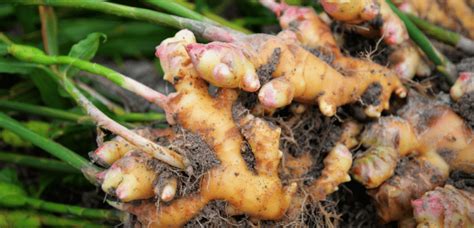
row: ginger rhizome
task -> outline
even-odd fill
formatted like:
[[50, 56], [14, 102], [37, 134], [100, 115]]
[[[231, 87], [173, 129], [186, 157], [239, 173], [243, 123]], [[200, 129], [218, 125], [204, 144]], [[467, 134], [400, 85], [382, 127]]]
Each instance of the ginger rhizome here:
[[[107, 192], [117, 197], [121, 202], [111, 204], [118, 208], [135, 214], [142, 224], [154, 227], [184, 225], [200, 213], [203, 208], [213, 200], [225, 200], [228, 204], [227, 211], [231, 214], [244, 214], [254, 219], [269, 220], [291, 219], [301, 214], [308, 203], [313, 203], [324, 199], [338, 188], [341, 183], [350, 181], [349, 171], [352, 164], [352, 155], [349, 149], [357, 145], [355, 138], [361, 129], [359, 125], [351, 122], [345, 124], [340, 138], [324, 159], [324, 167], [320, 176], [307, 183], [292, 180], [302, 180], [314, 164], [308, 156], [293, 157], [280, 151], [279, 146], [281, 129], [273, 124], [253, 115], [244, 107], [235, 103], [238, 97], [237, 89], [220, 88], [215, 96], [210, 95], [208, 85], [203, 76], [199, 75], [200, 70], [206, 71], [205, 66], [199, 66], [193, 58], [194, 51], [202, 45], [197, 44], [192, 33], [183, 29], [173, 37], [162, 42], [156, 53], [160, 59], [165, 73], [165, 79], [173, 84], [177, 92], [169, 96], [167, 100], [168, 113], [179, 127], [199, 136], [208, 145], [218, 162], [202, 174], [196, 191], [183, 192], [180, 179], [165, 168], [158, 169], [150, 167], [152, 157], [137, 154], [138, 149], [128, 145], [122, 138], [116, 138], [103, 144], [92, 156], [104, 164], [111, 165], [109, 169], [98, 175], [98, 179], [102, 181], [102, 188]], [[166, 134], [159, 130], [137, 130], [138, 134], [151, 139], [163, 137], [173, 141], [173, 134]], [[250, 168], [244, 159], [242, 153], [247, 142], [255, 161], [254, 167]], [[280, 178], [281, 169], [288, 171], [285, 185]], [[133, 200], [147, 199], [157, 197], [158, 203], [146, 201], [132, 203]], [[304, 112], [305, 108], [300, 107], [293, 110], [296, 116]], [[249, 87], [236, 83], [230, 87], [245, 89]], [[243, 73], [242, 80], [255, 72], [250, 70]], [[232, 70], [238, 62], [225, 62]], [[287, 158], [284, 167], [279, 167], [283, 157]], [[199, 53], [204, 61], [207, 53]], [[219, 47], [230, 47], [225, 45]]]
[[[234, 120], [232, 110], [233, 103], [237, 97], [237, 91], [229, 89], [221, 89], [216, 97], [212, 97], [208, 92], [208, 86], [197, 74], [186, 50], [187, 45], [195, 43], [193, 34], [185, 30], [180, 32], [173, 38], [167, 39], [159, 46], [157, 53], [163, 63], [166, 75], [174, 75], [170, 79], [178, 93], [170, 99], [168, 103], [176, 122], [186, 129], [199, 135], [209, 146], [215, 154], [220, 163], [203, 175], [198, 192], [170, 201], [168, 205], [162, 204], [157, 208], [154, 203], [143, 202], [141, 205], [125, 204], [120, 207], [137, 215], [142, 224], [156, 227], [183, 225], [199, 213], [204, 206], [212, 200], [219, 199], [227, 201], [236, 210], [255, 218], [274, 220], [281, 218], [289, 206], [292, 197], [297, 187], [295, 183], [290, 183], [287, 187], [281, 184], [277, 171], [282, 154], [278, 149], [280, 132], [279, 128], [272, 126], [268, 123], [247, 113], [243, 113]], [[249, 143], [256, 160], [255, 173], [248, 169], [241, 155], [241, 149], [245, 139]]]
[[[390, 96], [394, 92], [403, 98], [406, 92], [398, 78], [384, 67], [362, 61], [339, 57], [336, 63], [332, 66], [312, 54], [291, 38], [291, 34], [282, 33], [278, 36], [259, 34], [240, 37], [231, 43], [214, 42], [207, 44], [191, 44], [186, 47], [195, 68], [200, 76], [215, 86], [226, 88], [241, 88], [247, 91], [256, 91], [261, 84], [261, 87], [258, 93], [261, 104], [268, 109], [273, 109], [283, 107], [294, 101], [310, 104], [317, 104], [324, 115], [332, 116], [336, 113], [337, 107], [360, 100], [368, 89], [375, 87], [376, 93], [373, 102], [368, 102], [365, 111], [368, 116], [377, 117], [383, 110], [388, 109]], [[336, 70], [335, 65], [347, 70], [343, 72]], [[255, 78], [255, 71], [259, 77]], [[328, 40], [333, 39], [329, 35]]]
[[474, 226], [474, 216], [472, 213], [474, 210], [474, 193], [472, 192], [461, 190], [456, 188], [451, 185], [447, 185], [443, 187], [438, 187], [433, 190], [426, 193], [420, 198], [411, 202], [413, 208], [414, 217], [419, 227], [470, 227]]
[[[356, 157], [352, 170], [353, 177], [370, 189], [369, 193], [374, 199], [380, 217], [386, 222], [402, 219], [411, 216], [411, 208], [410, 201], [420, 197], [426, 192], [444, 184], [450, 172], [456, 170], [470, 173], [474, 173], [474, 136], [472, 131], [459, 116], [454, 113], [449, 107], [426, 98], [416, 97], [420, 95], [412, 95], [407, 105], [399, 111], [401, 117], [383, 117], [371, 125], [362, 133], [361, 142], [368, 149], [360, 155]], [[405, 162], [396, 169], [398, 163], [403, 160]], [[408, 160], [402, 158], [409, 156]]]
[[[424, 76], [431, 74], [431, 68], [427, 62], [426, 58], [416, 46], [413, 42], [409, 40], [407, 29], [404, 24], [394, 12], [390, 8], [387, 3], [383, 0], [352, 1], [321, 1], [325, 10], [334, 20], [352, 24], [357, 24], [355, 31], [364, 36], [373, 37], [375, 32], [381, 24], [380, 35], [388, 45], [393, 46], [394, 52], [389, 57], [389, 61], [392, 69], [396, 71], [399, 76], [404, 79], [412, 79], [415, 75]], [[367, 10], [365, 9], [371, 9], [371, 15], [376, 15], [371, 17], [357, 17], [357, 15], [364, 14]], [[361, 23], [369, 23], [369, 27], [360, 30]], [[366, 4], [365, 8], [358, 6], [360, 4]]]
[[279, 15], [280, 26], [285, 30], [282, 33], [286, 35], [293, 33], [295, 38], [300, 42], [302, 46], [322, 56], [329, 56], [332, 58], [326, 58], [329, 63], [337, 69], [354, 74], [367, 74], [394, 75], [404, 79], [411, 79], [415, 74], [422, 75], [428, 75], [430, 72], [430, 68], [423, 60], [419, 54], [417, 48], [410, 43], [405, 43], [399, 47], [390, 55], [389, 60], [393, 71], [372, 62], [373, 61], [354, 58], [343, 55], [332, 33], [330, 28], [316, 13], [312, 8], [291, 6], [281, 3], [277, 3], [270, 0], [263, 0], [262, 3], [270, 9]]
[[397, 0], [393, 1], [398, 7], [400, 9], [405, 12], [414, 14], [419, 17], [423, 18], [433, 23], [449, 29], [453, 31], [460, 31], [466, 34], [470, 39], [474, 39], [474, 13], [472, 6], [467, 0], [457, 0], [437, 1], [429, 0], [425, 1], [409, 0]]

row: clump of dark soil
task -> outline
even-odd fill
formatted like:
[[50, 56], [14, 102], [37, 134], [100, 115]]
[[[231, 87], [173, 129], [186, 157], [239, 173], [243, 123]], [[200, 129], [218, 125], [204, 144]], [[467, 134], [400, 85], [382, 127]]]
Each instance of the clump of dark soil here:
[[266, 64], [264, 64], [257, 69], [257, 74], [259, 78], [261, 85], [265, 84], [272, 79], [272, 75], [275, 70], [276, 70], [276, 66], [278, 65], [280, 60], [281, 50], [280, 48], [275, 48], [272, 53]]
[[181, 196], [188, 195], [199, 190], [201, 177], [209, 170], [220, 164], [220, 162], [204, 140], [200, 136], [189, 131], [179, 126], [174, 126], [173, 130], [176, 136], [171, 140], [165, 137], [161, 137], [159, 144], [164, 146], [168, 146], [179, 153], [184, 155], [189, 161], [192, 168], [192, 172], [184, 172], [180, 170], [158, 162], [154, 162], [153, 166], [155, 170], [159, 175], [155, 181], [157, 185], [172, 176], [178, 177], [179, 183], [181, 183], [177, 196]]
[[453, 102], [451, 105], [452, 109], [461, 116], [462, 116], [472, 129], [474, 129], [474, 92], [473, 92], [463, 95], [457, 102]]
[[472, 192], [474, 192], [474, 174], [471, 174], [460, 171], [455, 171], [450, 174], [448, 181], [447, 179], [447, 184], [449, 184], [455, 186], [456, 188]]
[[365, 105], [378, 105], [380, 104], [380, 100], [379, 99], [382, 92], [382, 86], [377, 82], [376, 82], [369, 85], [366, 90], [363, 94], [361, 98], [362, 104]]
[[304, 113], [296, 115], [294, 114], [290, 114], [291, 111], [287, 109], [280, 111], [270, 118], [265, 118], [268, 120], [278, 126], [282, 129], [280, 144], [280, 149], [296, 157], [300, 156], [306, 152], [310, 152], [313, 159], [313, 165], [311, 170], [307, 175], [307, 181], [309, 182], [320, 176], [319, 175], [324, 167], [323, 161], [327, 154], [333, 147], [335, 143], [339, 138], [342, 131], [339, 121], [334, 117], [327, 117], [320, 113], [319, 109], [314, 105], [312, 106], [308, 106], [306, 111]]

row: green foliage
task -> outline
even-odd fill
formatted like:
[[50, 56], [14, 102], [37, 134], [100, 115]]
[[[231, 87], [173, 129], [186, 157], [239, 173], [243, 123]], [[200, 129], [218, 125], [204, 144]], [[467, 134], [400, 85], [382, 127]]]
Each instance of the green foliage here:
[[[6, 130], [1, 131], [0, 136], [3, 141], [4, 142], [8, 145], [12, 146], [13, 147], [32, 147], [32, 143], [27, 140], [21, 138], [21, 137], [9, 130], [5, 129]], [[44, 137], [49, 137], [49, 132], [51, 128], [50, 124], [44, 122], [31, 120], [24, 123], [23, 124], [25, 127], [38, 134]]]
[[21, 187], [14, 184], [9, 183], [5, 182], [0, 182], [0, 204], [1, 206], [10, 207], [19, 207], [24, 206], [26, 202], [25, 199], [26, 193]]
[[[68, 56], [73, 57], [80, 59], [87, 60], [91, 60], [95, 55], [97, 51], [102, 40], [104, 43], [106, 39], [106, 35], [102, 33], [91, 33], [84, 39], [73, 45], [68, 55]], [[60, 72], [65, 74], [70, 77], [75, 75], [81, 70], [74, 68], [70, 65], [63, 65], [58, 68]]]
[[23, 211], [0, 211], [0, 227], [27, 227], [32, 228], [37, 227], [41, 227], [41, 222], [40, 217], [36, 216], [33, 215], [35, 214], [25, 212]]

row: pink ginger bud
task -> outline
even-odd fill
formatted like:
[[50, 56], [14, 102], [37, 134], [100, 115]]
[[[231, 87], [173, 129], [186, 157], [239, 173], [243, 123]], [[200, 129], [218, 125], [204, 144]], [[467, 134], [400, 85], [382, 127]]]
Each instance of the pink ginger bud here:
[[240, 88], [249, 92], [254, 92], [260, 88], [260, 83], [254, 66], [243, 53], [240, 48], [232, 44], [219, 42], [213, 42], [208, 44], [190, 44], [186, 46], [186, 50], [191, 58], [193, 64], [200, 77], [217, 87], [232, 88]]

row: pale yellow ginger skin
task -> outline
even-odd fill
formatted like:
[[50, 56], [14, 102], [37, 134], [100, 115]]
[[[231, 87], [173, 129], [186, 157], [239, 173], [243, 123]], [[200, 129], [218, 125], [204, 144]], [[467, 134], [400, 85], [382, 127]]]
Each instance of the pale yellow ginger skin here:
[[377, 15], [379, 10], [376, 0], [322, 0], [321, 3], [327, 13], [333, 17], [345, 22], [352, 23], [356, 24], [357, 23], [374, 19]]
[[[169, 105], [177, 122], [186, 129], [201, 136], [215, 153], [221, 164], [210, 170], [203, 176], [200, 191], [190, 196], [184, 196], [158, 208], [153, 204], [145, 203], [139, 206], [125, 204], [120, 207], [137, 215], [142, 224], [153, 227], [174, 226], [179, 226], [184, 224], [199, 213], [202, 208], [210, 201], [216, 199], [226, 200], [234, 208], [254, 218], [274, 220], [281, 218], [289, 206], [292, 196], [296, 190], [296, 184], [292, 183], [288, 187], [283, 187], [278, 176], [277, 169], [282, 155], [278, 148], [280, 133], [280, 129], [272, 126], [262, 120], [249, 115], [243, 117], [239, 122], [242, 134], [232, 118], [232, 105], [237, 97], [237, 91], [222, 89], [215, 99], [208, 94], [208, 87], [204, 81], [199, 78], [184, 47], [190, 43], [188, 38], [194, 36], [188, 31], [184, 30], [178, 33], [176, 37], [165, 40], [159, 47], [158, 52], [163, 62], [174, 60], [171, 56], [180, 57], [171, 64], [163, 63], [177, 72], [172, 81], [178, 93], [169, 100]], [[248, 169], [240, 153], [244, 138], [248, 141], [256, 159], [256, 174]], [[170, 69], [164, 67], [165, 73]], [[180, 37], [188, 37], [181, 40]]]
[[150, 198], [154, 196], [153, 187], [153, 182], [157, 174], [153, 170], [146, 166], [146, 160], [152, 158], [145, 155], [140, 155], [141, 157], [135, 154], [128, 154], [118, 160], [107, 170], [100, 174], [102, 180], [102, 184], [101, 186], [104, 191], [115, 196], [123, 202], [129, 202], [133, 200], [146, 199]]
[[[117, 136], [112, 139], [103, 143], [92, 153], [90, 155], [94, 161], [99, 163], [103, 165], [109, 166], [119, 159], [127, 154], [127, 153], [136, 149], [136, 147], [130, 143], [120, 136]], [[160, 132], [154, 130], [148, 129], [136, 129], [132, 131], [139, 135], [151, 140], [155, 137], [159, 136]]]
[[[326, 54], [335, 57], [331, 64], [337, 69], [344, 69], [345, 75], [363, 80], [369, 80], [369, 78], [377, 78], [381, 75], [387, 76], [388, 84], [401, 84], [393, 77], [396, 77], [395, 72], [368, 60], [364, 60], [355, 58], [347, 57], [342, 54], [333, 35], [328, 25], [320, 19], [314, 10], [310, 8], [281, 5], [282, 14], [279, 18], [280, 24], [284, 30], [285, 37], [290, 37], [289, 33], [293, 32], [302, 46], [319, 50]], [[368, 116], [374, 117], [378, 117], [383, 109], [389, 109], [389, 100], [382, 98], [378, 105], [369, 105], [365, 111]], [[386, 90], [381, 79], [382, 88], [382, 97], [390, 97], [390, 89]], [[403, 88], [399, 87], [395, 92], [403, 98], [405, 92]], [[407, 66], [403, 65], [403, 67], [412, 67], [416, 68], [416, 64]], [[278, 80], [277, 86], [285, 83]], [[352, 88], [348, 88], [344, 91], [352, 91]], [[419, 58], [419, 54], [415, 56]], [[414, 74], [409, 76], [413, 77]]]
[[280, 61], [272, 75], [276, 78], [261, 87], [259, 94], [260, 101], [265, 105], [276, 108], [286, 106], [293, 100], [305, 103], [317, 103], [322, 113], [327, 116], [333, 116], [336, 112], [337, 107], [359, 100], [369, 86], [374, 83], [379, 83], [382, 88], [382, 93], [380, 96], [380, 102], [378, 105], [370, 106], [366, 109], [366, 114], [375, 117], [379, 116], [381, 111], [389, 107], [388, 101], [391, 95], [394, 92], [403, 97], [406, 93], [401, 83], [395, 75], [385, 75], [381, 72], [386, 70], [382, 67], [364, 65], [362, 66], [355, 62], [347, 63], [354, 67], [358, 67], [358, 71], [350, 71], [343, 75], [321, 60], [294, 43], [284, 41], [276, 37], [259, 35], [258, 37], [249, 37], [248, 41], [262, 46], [255, 48], [255, 53], [259, 54], [254, 58], [260, 60], [260, 64], [256, 64], [257, 68], [266, 63], [276, 49], [280, 50]]
[[437, 153], [433, 152], [430, 152], [409, 161], [407, 165], [403, 167], [402, 173], [392, 177], [385, 182], [379, 187], [375, 189], [368, 190], [369, 195], [371, 195], [374, 201], [378, 216], [383, 222], [387, 222], [399, 220], [403, 220], [411, 216], [411, 200], [418, 198], [426, 192], [431, 190], [438, 186], [442, 185], [448, 177], [449, 167]]
[[[400, 44], [408, 40], [408, 34], [405, 25], [391, 9], [389, 5], [383, 0], [367, 0], [363, 1], [355, 0], [340, 1], [324, 0], [321, 2], [325, 11], [334, 19], [340, 21], [353, 24], [357, 24], [373, 20], [379, 14], [383, 22], [381, 29], [382, 36], [387, 44], [392, 45]], [[361, 17], [358, 15], [363, 15], [370, 11], [370, 17]], [[369, 11], [366, 9], [372, 9]]]
[[470, 39], [474, 39], [474, 13], [473, 8], [468, 4], [473, 4], [463, 0], [430, 1], [408, 0], [401, 0], [395, 2], [400, 9], [406, 12], [412, 13], [433, 23], [457, 32], [460, 31], [464, 31]]
[[[219, 42], [213, 42], [206, 46], [201, 44], [191, 44], [187, 47], [193, 50], [190, 54], [190, 56], [193, 61], [196, 70], [201, 77], [212, 84], [217, 85], [223, 88], [240, 88], [249, 92], [254, 92], [260, 88], [260, 85], [257, 74], [253, 65], [244, 55], [238, 46], [232, 44]], [[216, 60], [220, 62], [219, 64], [215, 65]]]
[[[376, 169], [372, 167], [387, 165], [383, 160], [388, 158], [369, 158], [374, 154], [367, 154], [369, 160], [378, 163], [371, 166], [355, 161], [352, 170], [366, 170], [362, 172], [354, 172], [352, 176], [367, 186], [373, 187], [374, 178], [380, 187], [369, 191], [375, 200], [377, 211], [382, 220], [386, 222], [403, 219], [410, 216], [411, 212], [410, 200], [420, 197], [423, 193], [443, 184], [448, 177], [449, 171], [458, 170], [469, 173], [474, 173], [474, 141], [472, 130], [467, 127], [463, 119], [458, 116], [448, 107], [442, 104], [437, 104], [432, 101], [414, 97], [400, 112], [403, 119], [391, 117], [384, 117], [377, 123], [370, 126], [362, 135], [362, 142], [367, 146], [385, 147], [390, 146], [395, 149], [400, 157], [410, 154], [417, 156], [412, 160], [410, 160], [401, 173], [390, 178], [388, 174], [393, 173], [393, 168]], [[357, 159], [365, 159], [363, 155]], [[393, 157], [397, 162], [399, 157]]]
[[364, 152], [363, 156], [355, 158], [354, 163], [352, 167], [351, 172], [355, 180], [363, 184], [367, 189], [376, 188], [393, 175], [399, 158], [399, 153], [392, 147], [381, 146], [377, 147], [372, 147]]
[[[366, 114], [372, 117], [378, 117], [383, 110], [389, 108], [389, 99], [393, 91], [403, 98], [407, 93], [394, 73], [379, 65], [361, 60], [345, 58], [339, 58], [335, 64], [343, 69], [349, 69], [344, 75], [323, 61], [301, 47], [287, 32], [278, 37], [261, 34], [247, 36], [237, 40], [230, 46], [223, 43], [214, 42], [206, 45], [200, 45], [195, 48], [191, 45], [187, 49], [191, 56], [205, 56], [205, 64], [201, 64], [200, 59], [194, 58], [193, 63], [198, 70], [204, 66], [210, 69], [214, 69], [223, 63], [220, 55], [209, 54], [205, 52], [216, 53], [215, 49], [225, 53], [231, 52], [237, 45], [242, 51], [244, 55], [234, 55], [248, 58], [257, 69], [267, 64], [276, 51], [280, 53], [271, 76], [275, 78], [262, 86], [259, 92], [259, 99], [262, 105], [269, 109], [284, 107], [294, 101], [310, 104], [318, 104], [322, 113], [327, 116], [332, 116], [336, 113], [337, 107], [358, 101], [370, 85], [377, 83], [383, 88], [379, 99], [379, 103], [375, 105], [367, 105]], [[317, 34], [328, 34], [321, 41], [327, 43], [334, 41], [328, 30]], [[221, 87], [226, 84], [214, 81], [210, 81], [214, 86]], [[216, 77], [212, 75], [203, 75], [204, 72], [210, 73], [210, 71], [202, 71], [201, 78]], [[214, 61], [210, 61], [209, 56], [214, 56]], [[230, 71], [239, 71], [237, 68]]]
[[[371, 68], [380, 69], [380, 74], [394, 74], [387, 69], [384, 70], [376, 64], [369, 61], [347, 57], [342, 54], [338, 46], [329, 26], [319, 17], [313, 9], [304, 7], [284, 6], [282, 15], [279, 18], [280, 24], [283, 29], [293, 31], [301, 44], [306, 47], [313, 48], [334, 56], [333, 64], [340, 68], [355, 72], [360, 71], [366, 72], [367, 68]], [[411, 79], [416, 75], [425, 76], [429, 75], [431, 71], [430, 67], [423, 58], [417, 47], [412, 43], [407, 41], [396, 47], [394, 52], [389, 57], [391, 67], [401, 79]], [[367, 29], [360, 32], [367, 32]]]
[[338, 190], [338, 186], [343, 183], [352, 180], [348, 174], [352, 164], [352, 154], [345, 145], [338, 143], [334, 147], [329, 153], [324, 160], [324, 168], [322, 172], [320, 177], [313, 182], [308, 188], [311, 196], [313, 200], [324, 200], [329, 194]]
[[431, 67], [423, 57], [419, 49], [411, 42], [408, 42], [404, 44], [397, 46], [396, 50], [389, 56], [389, 60], [392, 69], [396, 71], [398, 76], [402, 79], [408, 80], [413, 78], [415, 75], [422, 76], [429, 76], [431, 73]]
[[420, 198], [411, 202], [413, 207], [414, 217], [416, 220], [418, 228], [437, 228], [460, 227], [470, 227], [474, 226], [474, 193], [458, 189], [450, 185], [447, 185], [443, 187], [438, 187], [435, 189], [426, 193]]
[[450, 92], [451, 98], [456, 101], [457, 101], [464, 95], [470, 93], [474, 91], [474, 72], [461, 72], [454, 85], [451, 87]]

